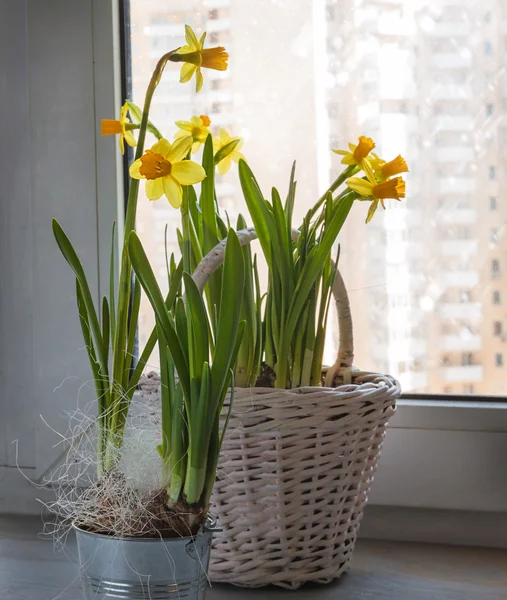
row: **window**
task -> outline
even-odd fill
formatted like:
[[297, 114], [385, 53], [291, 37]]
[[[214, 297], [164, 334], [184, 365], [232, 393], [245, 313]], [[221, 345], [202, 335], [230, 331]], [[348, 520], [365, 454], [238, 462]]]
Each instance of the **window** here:
[[471, 353], [463, 353], [462, 356], [462, 365], [465, 366], [473, 365], [474, 361], [473, 360], [473, 354]]
[[466, 394], [474, 394], [474, 385], [472, 384], [465, 384], [463, 388], [463, 393]]
[[496, 290], [494, 290], [493, 293], [493, 304], [497, 305], [501, 304], [501, 298], [500, 291]]
[[494, 335], [497, 336], [501, 336], [502, 334], [502, 323], [499, 321], [495, 321], [494, 324]]
[[502, 367], [503, 365], [503, 354], [501, 353], [496, 353], [495, 358], [496, 366], [498, 367]]
[[[289, 10], [290, 2], [267, 0], [250, 16], [243, 0], [216, 3], [199, 0], [179, 10], [200, 36], [207, 29], [206, 47], [223, 44], [231, 57], [227, 72], [203, 70], [204, 86], [196, 97], [194, 82], [178, 86], [178, 69], [171, 65], [164, 78], [171, 90], [164, 94], [164, 103], [157, 101], [157, 89], [152, 107], [153, 122], [172, 140], [175, 121], [202, 113], [210, 115], [212, 132], [216, 135], [221, 127], [245, 139], [241, 149], [267, 197], [273, 184], [284, 198], [292, 160], [296, 159], [297, 206], [302, 216], [311, 200], [320, 196], [340, 168], [340, 158], [328, 150], [343, 148], [362, 134], [375, 139], [375, 153], [388, 160], [399, 153], [407, 159], [406, 197], [402, 202], [386, 201], [386, 211], [378, 210], [365, 230], [367, 202], [356, 203], [341, 237], [341, 272], [349, 290], [356, 322], [355, 363], [364, 370], [387, 371], [400, 379], [405, 394], [440, 394], [448, 386], [461, 395], [464, 384], [473, 383], [475, 395], [507, 394], [507, 380], [493, 381], [479, 363], [497, 351], [492, 322], [501, 318], [492, 295], [504, 270], [503, 204], [495, 185], [507, 170], [507, 154], [488, 150], [485, 133], [503, 140], [507, 106], [495, 91], [505, 88], [502, 57], [507, 51], [507, 40], [492, 29], [504, 0], [492, 0], [481, 10], [470, 2], [421, 0], [405, 11], [400, 2], [349, 2], [345, 23], [342, 3], [330, 0], [315, 3], [314, 9]], [[141, 24], [163, 14], [170, 23], [172, 4], [159, 0], [131, 0], [133, 18], [140, 22], [131, 39], [142, 49], [165, 29], [149, 31]], [[164, 248], [151, 236], [157, 221], [167, 222], [173, 231], [179, 224], [179, 212], [169, 211], [160, 217], [160, 203], [140, 203], [138, 224], [154, 255], [161, 254], [160, 267], [164, 265]], [[238, 213], [247, 215], [235, 163], [225, 177], [217, 176], [217, 200], [233, 221]], [[133, 98], [140, 104], [150, 73], [148, 63], [141, 50], [133, 62]], [[462, 370], [462, 353], [473, 352], [474, 381], [448, 381], [453, 369]], [[334, 361], [332, 341], [339, 336], [333, 321], [325, 362]], [[436, 17], [434, 36], [420, 26]], [[431, 101], [416, 90], [432, 88]], [[278, 75], [264, 78], [266, 63]], [[476, 115], [489, 118], [485, 132]], [[357, 249], [357, 261], [347, 258], [351, 248]], [[255, 47], [241, 42], [246, 38], [260, 42]], [[417, 377], [409, 366], [419, 361]], [[261, 279], [267, 276], [260, 258]], [[491, 10], [491, 23], [482, 19]], [[443, 35], [451, 27], [457, 34]], [[464, 332], [469, 323], [475, 332]], [[277, 37], [265, 33], [277, 29]]]

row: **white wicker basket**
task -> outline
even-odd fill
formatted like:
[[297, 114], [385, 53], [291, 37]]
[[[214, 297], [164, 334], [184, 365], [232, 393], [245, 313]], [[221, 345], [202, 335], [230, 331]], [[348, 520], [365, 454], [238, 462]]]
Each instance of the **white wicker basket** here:
[[[398, 382], [390, 376], [360, 371], [352, 367], [353, 354], [352, 331], [349, 303], [342, 277], [337, 273], [334, 291], [340, 329], [340, 348], [336, 363], [327, 371], [326, 382], [334, 387], [307, 387], [290, 390], [267, 388], [236, 388], [233, 407], [218, 466], [218, 476], [212, 500], [212, 514], [217, 517], [220, 530], [214, 536], [209, 573], [211, 580], [249, 587], [257, 587], [271, 584], [294, 589], [309, 581], [327, 583], [343, 574], [348, 568], [388, 420], [395, 411], [395, 402], [401, 392]], [[223, 243], [207, 255], [212, 258], [193, 274], [200, 289], [223, 260]], [[257, 236], [251, 228], [239, 236], [242, 243], [248, 243]]]

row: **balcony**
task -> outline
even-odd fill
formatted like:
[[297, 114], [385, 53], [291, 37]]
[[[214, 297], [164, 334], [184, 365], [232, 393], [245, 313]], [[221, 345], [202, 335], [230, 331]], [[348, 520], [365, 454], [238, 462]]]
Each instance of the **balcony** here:
[[448, 335], [442, 336], [439, 340], [439, 349], [443, 351], [474, 351], [482, 349], [482, 340], [481, 336], [466, 332], [462, 335]]
[[477, 240], [467, 239], [463, 239], [461, 240], [448, 240], [439, 242], [438, 246], [442, 255], [447, 256], [469, 256], [477, 254], [478, 244]]
[[483, 381], [484, 374], [482, 365], [464, 365], [460, 366], [448, 366], [441, 368], [440, 373], [441, 380], [446, 383], [470, 383]]
[[468, 194], [476, 191], [477, 181], [475, 178], [455, 177], [447, 177], [437, 179], [437, 189], [440, 194]]
[[428, 34], [437, 37], [464, 37], [469, 35], [471, 31], [471, 23], [468, 21], [460, 21], [456, 22], [450, 22], [434, 23], [433, 27], [427, 31]]
[[231, 24], [229, 19], [217, 19], [215, 20], [208, 20], [206, 24], [206, 29], [208, 33], [227, 31], [231, 29]]
[[467, 55], [463, 55], [456, 52], [457, 53], [435, 53], [432, 57], [431, 62], [431, 66], [435, 67], [439, 69], [451, 68], [455, 68], [459, 69], [464, 68], [470, 68], [472, 65], [472, 58], [471, 54]]
[[470, 208], [463, 208], [451, 206], [443, 206], [436, 212], [436, 218], [439, 223], [448, 224], [457, 224], [461, 225], [476, 224], [478, 219], [477, 210]]
[[468, 100], [473, 98], [472, 85], [442, 84], [436, 84], [434, 87], [431, 95], [433, 99], [450, 100]]
[[436, 161], [440, 163], [470, 162], [473, 162], [475, 158], [475, 153], [473, 147], [461, 146], [456, 146], [454, 147], [437, 148], [435, 154]]
[[428, 383], [428, 378], [426, 372], [404, 372], [406, 373], [399, 374], [397, 378], [399, 381], [404, 392], [424, 392]]
[[442, 318], [452, 320], [452, 319], [475, 320], [479, 320], [481, 317], [481, 304], [477, 302], [468, 302], [464, 303], [442, 303], [439, 308], [439, 313]]
[[477, 271], [467, 270], [458, 270], [456, 271], [444, 271], [439, 273], [436, 279], [439, 285], [444, 288], [454, 287], [467, 288], [472, 288], [479, 284], [479, 275]]
[[435, 130], [440, 131], [472, 131], [474, 126], [474, 119], [470, 116], [441, 115], [435, 118]]

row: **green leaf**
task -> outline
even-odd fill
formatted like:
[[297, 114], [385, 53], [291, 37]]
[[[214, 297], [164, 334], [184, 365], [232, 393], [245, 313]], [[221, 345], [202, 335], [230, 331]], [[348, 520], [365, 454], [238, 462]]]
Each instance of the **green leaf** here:
[[108, 302], [106, 295], [105, 297], [104, 295], [102, 305], [102, 335], [104, 342], [104, 352], [105, 356], [109, 356], [110, 342], [110, 316]]
[[116, 327], [116, 317], [115, 294], [115, 272], [116, 256], [115, 247], [116, 237], [115, 233], [116, 229], [116, 221], [114, 221], [112, 228], [111, 244], [110, 257], [110, 269], [109, 292], [109, 305], [110, 311], [111, 331], [114, 332]]
[[193, 359], [190, 364], [190, 376], [200, 378], [200, 371], [204, 362], [209, 361], [208, 319], [205, 306], [196, 284], [188, 273], [184, 273], [183, 275], [187, 300], [187, 304], [193, 328], [194, 338], [194, 354]]
[[101, 329], [85, 273], [81, 263], [70, 241], [57, 221], [54, 218], [52, 222], [53, 233], [61, 252], [73, 271], [80, 285], [82, 296], [82, 301], [86, 309], [91, 331], [98, 354], [102, 371], [105, 375], [108, 371], [107, 364], [107, 359], [104, 355], [104, 342], [102, 338]]
[[165, 338], [176, 367], [184, 393], [188, 398], [190, 395], [190, 381], [188, 367], [180, 341], [173, 325], [170, 320], [161, 292], [145, 252], [139, 239], [135, 232], [131, 232], [129, 236], [128, 243], [129, 255], [135, 272], [154, 310], [156, 317], [159, 321]]
[[214, 401], [219, 397], [230, 368], [234, 348], [234, 344], [237, 340], [244, 282], [244, 272], [243, 255], [240, 243], [236, 233], [231, 229], [228, 234], [225, 252], [221, 297], [221, 301], [218, 319], [217, 334], [212, 367], [212, 397]]

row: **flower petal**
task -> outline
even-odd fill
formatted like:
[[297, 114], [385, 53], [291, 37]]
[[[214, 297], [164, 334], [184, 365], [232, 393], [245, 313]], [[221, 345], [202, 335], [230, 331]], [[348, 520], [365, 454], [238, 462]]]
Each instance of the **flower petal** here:
[[230, 169], [232, 164], [230, 155], [228, 156], [218, 163], [217, 168], [220, 175], [225, 175]]
[[192, 136], [187, 136], [174, 141], [170, 151], [165, 157], [168, 161], [172, 163], [173, 167], [175, 163], [177, 163], [183, 159], [188, 153], [192, 145], [193, 141]]
[[225, 129], [221, 128], [219, 132], [219, 137], [222, 144], [224, 145], [230, 141], [231, 140], [231, 136], [229, 134]]
[[119, 142], [120, 150], [122, 154], [123, 155], [125, 151], [124, 142], [124, 137], [125, 136], [121, 135], [119, 137]]
[[172, 164], [171, 176], [182, 185], [191, 185], [202, 181], [206, 175], [205, 171], [202, 166], [195, 162], [190, 160], [186, 160], [179, 162]]
[[156, 179], [147, 180], [146, 187], [146, 195], [149, 200], [157, 200], [161, 197], [164, 192], [163, 178], [158, 178]]
[[371, 204], [368, 211], [367, 217], [365, 223], [369, 223], [373, 217], [376, 210], [378, 206], [378, 200], [374, 200]]
[[131, 131], [127, 131], [125, 134], [125, 140], [129, 146], [134, 147], [135, 147], [137, 142], [136, 141]]
[[191, 121], [189, 121], [180, 120], [175, 122], [175, 125], [179, 128], [183, 130], [191, 132], [193, 125]]
[[199, 49], [202, 50], [204, 45], [205, 37], [206, 39], [207, 32], [204, 32], [199, 40]]
[[160, 180], [163, 184], [163, 191], [167, 198], [170, 204], [175, 208], [180, 208], [182, 201], [182, 187], [171, 175], [164, 177]]
[[166, 138], [162, 138], [152, 146], [151, 151], [156, 154], [161, 154], [164, 158], [168, 159], [169, 154], [171, 153], [172, 147], [170, 142]]
[[360, 178], [352, 177], [345, 181], [349, 188], [355, 191], [361, 195], [368, 197], [372, 195], [373, 186], [370, 182]]
[[202, 89], [203, 83], [203, 77], [200, 68], [197, 68], [196, 73], [196, 93], [197, 93]]
[[141, 159], [138, 159], [132, 163], [129, 169], [129, 174], [132, 178], [137, 179], [144, 179], [145, 177], [140, 173], [140, 169], [142, 165]]
[[189, 81], [192, 77], [197, 68], [197, 66], [190, 63], [184, 63], [182, 66], [180, 74], [180, 83], [184, 83]]
[[191, 26], [187, 25], [185, 25], [185, 36], [187, 43], [193, 50], [193, 51], [197, 51], [200, 49], [199, 42]]

